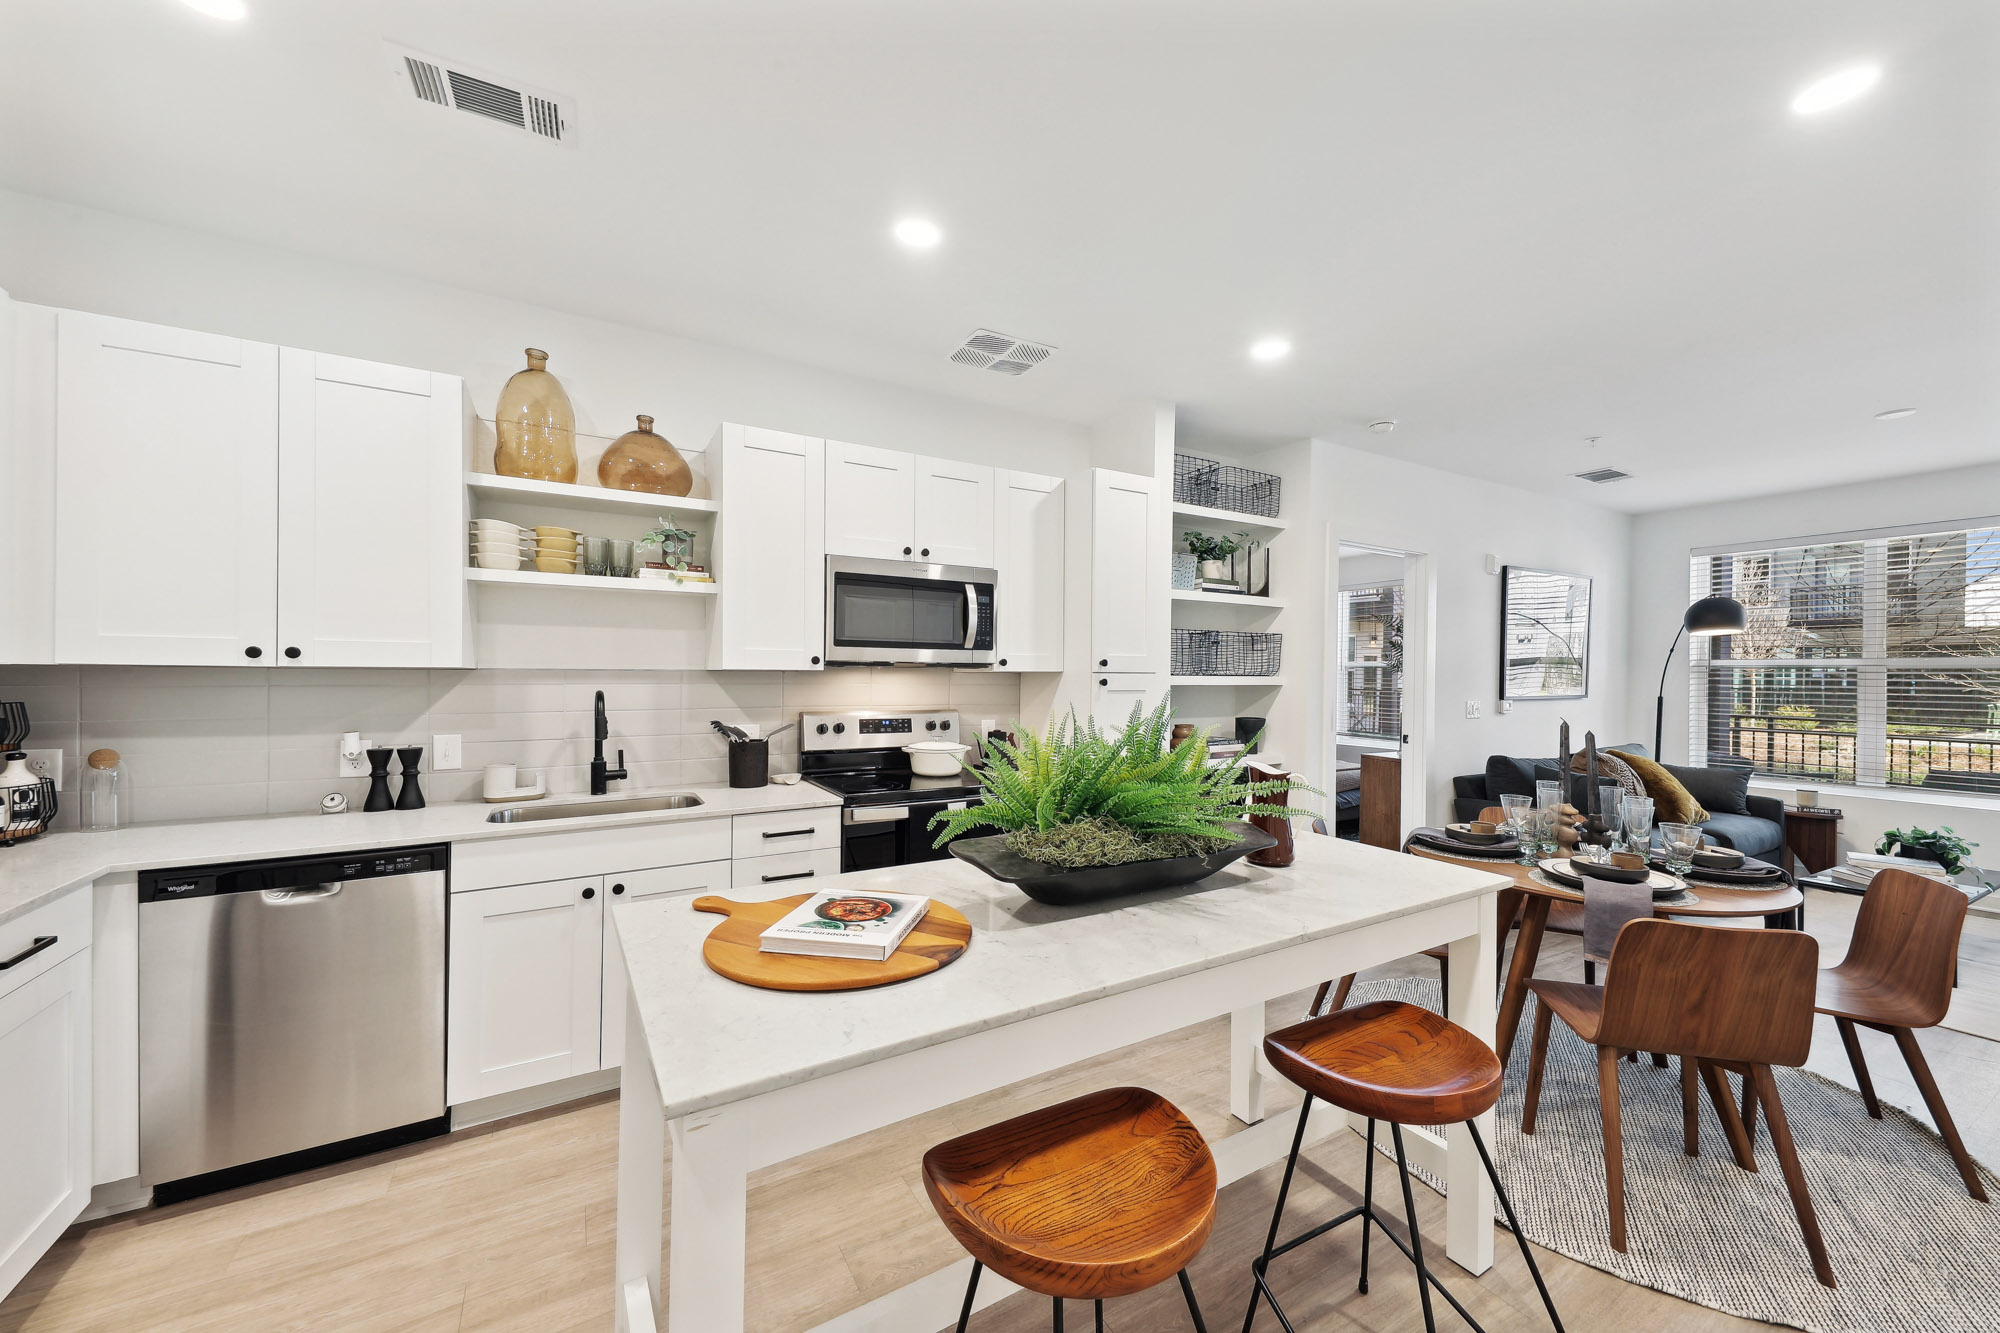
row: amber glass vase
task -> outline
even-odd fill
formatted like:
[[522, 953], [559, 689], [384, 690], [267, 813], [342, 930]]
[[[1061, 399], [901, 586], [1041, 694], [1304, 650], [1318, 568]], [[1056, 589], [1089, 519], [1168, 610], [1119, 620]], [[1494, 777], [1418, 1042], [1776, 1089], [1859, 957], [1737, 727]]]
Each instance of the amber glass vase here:
[[573, 484], [577, 474], [574, 413], [568, 397], [557, 378], [546, 370], [547, 352], [531, 348], [525, 350], [529, 367], [513, 374], [504, 386], [495, 413], [497, 444], [494, 469], [499, 475]]
[[682, 497], [690, 494], [692, 483], [691, 470], [687, 462], [668, 440], [653, 431], [654, 418], [642, 415], [637, 417], [637, 427], [614, 440], [600, 458], [597, 471], [600, 484], [606, 488]]

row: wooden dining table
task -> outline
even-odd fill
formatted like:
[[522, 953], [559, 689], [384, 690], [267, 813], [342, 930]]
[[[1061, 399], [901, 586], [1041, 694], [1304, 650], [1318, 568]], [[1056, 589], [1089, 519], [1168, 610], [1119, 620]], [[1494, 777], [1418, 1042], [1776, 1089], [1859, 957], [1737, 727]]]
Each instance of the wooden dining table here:
[[[1417, 844], [1406, 844], [1405, 851], [1422, 858], [1493, 871], [1512, 879], [1515, 887], [1499, 893], [1496, 914], [1503, 941], [1507, 924], [1518, 913], [1519, 932], [1501, 996], [1496, 1031], [1496, 1049], [1504, 1054], [1511, 1051], [1528, 993], [1527, 984], [1534, 974], [1552, 906], [1559, 903], [1583, 904], [1584, 893], [1536, 877], [1534, 867], [1503, 859], [1452, 855]], [[1781, 888], [1753, 889], [1683, 879], [1695, 902], [1656, 904], [1655, 917], [1717, 919], [1763, 918], [1766, 926], [1803, 929], [1803, 893], [1789, 882]]]

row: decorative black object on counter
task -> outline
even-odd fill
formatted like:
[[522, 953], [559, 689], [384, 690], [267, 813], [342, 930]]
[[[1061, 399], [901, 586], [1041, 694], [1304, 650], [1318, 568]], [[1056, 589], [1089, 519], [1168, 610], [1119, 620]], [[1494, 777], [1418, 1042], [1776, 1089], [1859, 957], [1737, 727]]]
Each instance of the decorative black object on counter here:
[[426, 802], [419, 784], [420, 777], [419, 768], [423, 746], [397, 748], [396, 753], [403, 766], [402, 780], [395, 807], [402, 810], [412, 810], [425, 808]]
[[1277, 838], [1247, 823], [1231, 826], [1236, 841], [1207, 855], [1148, 860], [1072, 870], [1058, 869], [1020, 856], [1008, 847], [1008, 834], [979, 837], [961, 837], [949, 843], [950, 854], [971, 864], [993, 878], [1019, 887], [1028, 897], [1043, 903], [1062, 906], [1079, 905], [1133, 893], [1182, 885], [1206, 878], [1252, 852], [1276, 846]]
[[389, 788], [389, 765], [394, 751], [390, 747], [371, 748], [366, 751], [369, 760], [371, 785], [363, 806], [364, 812], [386, 811], [395, 807]]

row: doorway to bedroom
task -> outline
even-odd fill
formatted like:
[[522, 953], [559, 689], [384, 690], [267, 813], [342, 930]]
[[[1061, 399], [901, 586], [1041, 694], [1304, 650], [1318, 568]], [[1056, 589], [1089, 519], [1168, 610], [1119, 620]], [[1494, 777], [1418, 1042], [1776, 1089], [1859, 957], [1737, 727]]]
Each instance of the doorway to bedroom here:
[[1427, 560], [1421, 553], [1343, 541], [1338, 546], [1337, 594], [1331, 622], [1333, 645], [1330, 721], [1333, 731], [1333, 830], [1337, 835], [1387, 847], [1400, 847], [1407, 828], [1423, 822], [1425, 781], [1423, 767], [1428, 727], [1430, 595]]

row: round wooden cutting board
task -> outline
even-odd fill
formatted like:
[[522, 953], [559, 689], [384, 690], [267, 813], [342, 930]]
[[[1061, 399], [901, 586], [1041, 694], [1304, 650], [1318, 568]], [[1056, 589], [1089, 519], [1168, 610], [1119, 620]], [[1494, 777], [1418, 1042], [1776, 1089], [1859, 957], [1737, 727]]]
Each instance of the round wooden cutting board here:
[[885, 962], [760, 952], [760, 933], [812, 895], [801, 894], [764, 902], [746, 903], [710, 895], [693, 900], [694, 910], [726, 915], [703, 943], [703, 957], [712, 970], [735, 981], [762, 988], [795, 991], [830, 991], [868, 988], [908, 980], [941, 969], [962, 955], [970, 942], [971, 926], [957, 910], [934, 900], [924, 917]]

